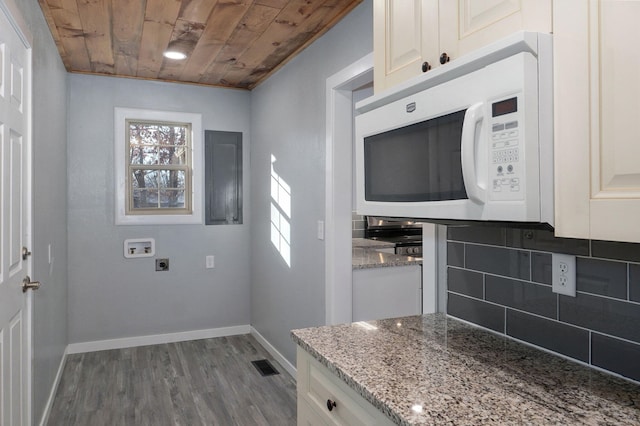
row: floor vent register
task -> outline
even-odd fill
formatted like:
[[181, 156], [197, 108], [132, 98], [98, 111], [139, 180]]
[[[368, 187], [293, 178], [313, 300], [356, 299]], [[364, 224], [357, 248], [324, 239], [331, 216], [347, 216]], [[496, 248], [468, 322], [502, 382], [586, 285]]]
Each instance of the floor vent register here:
[[252, 361], [251, 363], [253, 364], [262, 376], [267, 376], [279, 374], [279, 373], [268, 360], [264, 359], [262, 360]]

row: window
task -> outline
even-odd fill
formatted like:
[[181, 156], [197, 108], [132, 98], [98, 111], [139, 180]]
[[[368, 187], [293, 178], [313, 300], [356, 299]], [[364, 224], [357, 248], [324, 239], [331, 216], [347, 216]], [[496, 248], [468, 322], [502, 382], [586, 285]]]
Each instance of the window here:
[[115, 109], [116, 198], [116, 224], [181, 224], [202, 222], [201, 203], [199, 197], [202, 185], [202, 141], [201, 116], [196, 114], [120, 108]]
[[190, 195], [191, 184], [190, 180], [191, 160], [191, 123], [173, 123], [126, 120], [127, 158], [127, 189], [126, 214], [190, 214], [192, 210]]

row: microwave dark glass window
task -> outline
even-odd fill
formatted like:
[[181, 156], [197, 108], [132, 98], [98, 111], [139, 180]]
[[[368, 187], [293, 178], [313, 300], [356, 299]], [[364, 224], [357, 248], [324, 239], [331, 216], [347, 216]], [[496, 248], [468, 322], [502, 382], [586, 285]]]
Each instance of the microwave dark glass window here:
[[393, 202], [415, 202], [468, 199], [463, 181], [461, 162], [461, 143], [462, 127], [466, 110], [457, 112], [365, 138], [364, 142], [365, 182], [365, 199], [370, 201]]
[[512, 98], [508, 99], [502, 101], [496, 102], [492, 104], [492, 117], [496, 117], [510, 113], [517, 112], [517, 96]]

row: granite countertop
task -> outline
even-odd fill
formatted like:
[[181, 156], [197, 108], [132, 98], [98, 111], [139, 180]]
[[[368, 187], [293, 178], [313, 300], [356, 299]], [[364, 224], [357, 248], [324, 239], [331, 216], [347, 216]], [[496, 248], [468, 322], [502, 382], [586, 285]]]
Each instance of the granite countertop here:
[[352, 238], [352, 248], [361, 248], [368, 249], [366, 248], [376, 249], [391, 248], [395, 248], [395, 243], [391, 242], [375, 240], [366, 238]]
[[291, 332], [293, 340], [367, 400], [400, 425], [425, 425], [440, 424], [463, 425], [497, 424], [518, 425], [526, 424], [537, 425], [640, 425], [640, 386], [494, 334], [442, 314], [427, 315], [297, 330]]
[[422, 258], [408, 256], [382, 252], [371, 249], [353, 248], [352, 251], [352, 266], [353, 270], [360, 269], [365, 269], [387, 267], [393, 267], [413, 265], [422, 265]]

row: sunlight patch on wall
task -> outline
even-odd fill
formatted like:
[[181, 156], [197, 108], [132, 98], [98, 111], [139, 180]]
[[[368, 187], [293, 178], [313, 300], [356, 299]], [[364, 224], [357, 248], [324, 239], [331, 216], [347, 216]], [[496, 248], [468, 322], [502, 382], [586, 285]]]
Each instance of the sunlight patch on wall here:
[[272, 200], [271, 205], [271, 241], [289, 267], [291, 267], [290, 231], [291, 209], [291, 187], [275, 172], [274, 165], [276, 161], [275, 156], [271, 155], [271, 196]]

